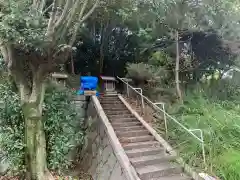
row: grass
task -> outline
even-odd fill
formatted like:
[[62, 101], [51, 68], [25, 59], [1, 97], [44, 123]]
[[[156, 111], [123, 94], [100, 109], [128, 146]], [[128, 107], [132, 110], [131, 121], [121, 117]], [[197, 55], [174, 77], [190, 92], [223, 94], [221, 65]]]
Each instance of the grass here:
[[218, 177], [223, 180], [239, 180], [240, 178], [240, 108], [236, 102], [228, 101], [222, 101], [208, 97], [203, 91], [189, 92], [184, 100], [184, 104], [175, 104], [169, 108], [168, 112], [179, 120], [187, 127], [190, 129], [194, 129], [199, 128], [203, 130], [206, 150], [206, 165], [203, 164], [201, 147], [199, 142], [170, 120], [168, 120], [169, 132], [169, 139], [171, 144], [178, 150], [185, 161], [191, 165], [199, 169], [203, 169], [206, 167], [209, 173]]

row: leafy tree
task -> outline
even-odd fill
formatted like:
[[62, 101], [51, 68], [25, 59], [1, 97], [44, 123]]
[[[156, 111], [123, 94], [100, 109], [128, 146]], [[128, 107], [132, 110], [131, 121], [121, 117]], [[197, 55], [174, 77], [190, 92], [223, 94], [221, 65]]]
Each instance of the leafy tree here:
[[[225, 68], [227, 56], [231, 57], [228, 49], [223, 47], [223, 40], [233, 38], [233, 36], [240, 37], [238, 32], [239, 24], [239, 2], [235, 0], [227, 1], [201, 0], [202, 1], [188, 0], [168, 0], [164, 1], [139, 1], [133, 4], [135, 11], [128, 20], [130, 21], [134, 19], [138, 24], [139, 36], [142, 37], [145, 42], [143, 47], [152, 48], [156, 47], [156, 41], [166, 42], [170, 45], [169, 49], [175, 50], [170, 53], [170, 55], [176, 58], [175, 65], [171, 68], [175, 68], [175, 83], [178, 96], [181, 97], [179, 81], [180, 77], [179, 73], [182, 65], [187, 64], [185, 72], [189, 68], [193, 69], [196, 68], [196, 72], [191, 70], [195, 77], [199, 77], [202, 73], [199, 73], [199, 68], [206, 69], [215, 67], [214, 68], [224, 69]], [[214, 46], [210, 43], [204, 40], [197, 43], [193, 41], [193, 34], [195, 35], [194, 40], [199, 31], [199, 35], [203, 35], [202, 38], [213, 39], [218, 43]], [[200, 45], [207, 47], [202, 50], [193, 49], [193, 46], [201, 46]], [[199, 51], [201, 51], [201, 54], [205, 54], [205, 59], [199, 56]], [[163, 37], [169, 39], [163, 41]], [[147, 17], [151, 15], [151, 19]], [[216, 33], [212, 33], [214, 29]], [[199, 67], [195, 67], [198, 63]], [[211, 33], [206, 32], [211, 30]], [[185, 38], [184, 42], [181, 41]], [[125, 12], [129, 12], [126, 9]], [[222, 42], [219, 41], [221, 38]]]
[[24, 0], [20, 1], [16, 0], [1, 0], [0, 5], [1, 12], [0, 19], [0, 44], [1, 52], [8, 67], [9, 72], [13, 77], [17, 85], [20, 96], [21, 106], [25, 121], [25, 137], [26, 149], [25, 156], [27, 168], [27, 179], [36, 180], [42, 180], [47, 179], [46, 150], [46, 143], [42, 117], [43, 103], [45, 91], [45, 82], [50, 72], [60, 64], [64, 63], [70, 52], [71, 52], [79, 30], [87, 18], [92, 14], [99, 4], [100, 0], [93, 1], [87, 0], [82, 1], [78, 0], [32, 0], [34, 1]]

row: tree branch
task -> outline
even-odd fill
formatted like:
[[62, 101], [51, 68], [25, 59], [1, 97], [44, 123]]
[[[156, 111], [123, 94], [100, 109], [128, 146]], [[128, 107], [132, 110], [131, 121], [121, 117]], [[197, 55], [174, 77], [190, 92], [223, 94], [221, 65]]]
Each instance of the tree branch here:
[[58, 21], [56, 22], [55, 26], [56, 30], [66, 19], [70, 8], [71, 3], [72, 5], [72, 0], [67, 0], [66, 5], [64, 7], [63, 13], [62, 14]]
[[40, 12], [42, 13], [43, 10], [46, 4], [46, 0], [42, 0], [40, 4]]
[[33, 0], [33, 8], [39, 12], [41, 12], [42, 14], [43, 8], [44, 8], [46, 4], [46, 0]]
[[72, 53], [72, 46], [64, 44], [61, 46], [60, 46], [58, 51], [54, 53], [53, 58], [56, 64], [60, 64], [65, 62], [66, 61], [68, 56], [71, 51]]
[[7, 49], [4, 45], [3, 47], [3, 43], [1, 43], [0, 49], [4, 59], [5, 63], [8, 65], [9, 61], [9, 56], [7, 50]]
[[56, 15], [57, 9], [57, 0], [54, 0], [53, 3], [52, 7], [52, 11], [51, 16], [48, 23], [48, 28], [47, 29], [46, 36], [50, 36], [49, 37], [53, 34], [54, 28], [54, 23]]
[[30, 62], [30, 66], [32, 71], [32, 91], [30, 96], [29, 101], [35, 103], [40, 104], [41, 101], [42, 103], [42, 99], [41, 94], [43, 89], [42, 89], [43, 87], [41, 86], [43, 86], [46, 73], [45, 74], [44, 66], [42, 66], [34, 67]]
[[73, 35], [69, 43], [69, 44], [71, 47], [74, 43], [76, 39], [77, 33], [81, 24], [92, 14], [97, 7], [100, 1], [101, 0], [96, 0], [95, 4], [93, 6], [88, 12], [88, 13], [83, 16], [84, 11], [86, 7], [85, 8], [84, 6], [89, 1], [87, 0], [86, 0], [84, 4], [82, 9], [79, 16], [78, 22], [75, 27]]
[[74, 17], [77, 13], [78, 6], [80, 5], [80, 1], [76, 1], [73, 7], [71, 12], [67, 18], [68, 20], [66, 25], [66, 29], [68, 29], [70, 26], [74, 18]]
[[79, 20], [83, 18], [82, 17], [87, 6], [88, 2], [88, 0], [85, 0], [85, 1], [81, 9], [79, 16], [78, 20], [79, 18]]
[[27, 101], [29, 97], [30, 88], [29, 87], [27, 83], [27, 79], [24, 75], [23, 60], [22, 62], [19, 58], [18, 60], [16, 54], [15, 56], [15, 51], [13, 46], [11, 45], [6, 45], [4, 46], [0, 46], [4, 59], [7, 64], [9, 72], [13, 77], [19, 89], [21, 101], [23, 103]]
[[91, 17], [91, 15], [95, 10], [98, 6], [100, 1], [101, 0], [96, 0], [95, 4], [93, 6], [86, 15], [83, 16], [81, 20], [81, 23], [85, 21], [90, 15]]
[[52, 9], [53, 4], [52, 4], [46, 8], [43, 12], [42, 14], [45, 14], [51, 7]]
[[60, 35], [60, 39], [66, 35], [67, 31], [70, 27], [70, 26], [72, 23], [74, 18], [77, 13], [77, 10], [79, 6], [81, 1], [77, 0], [77, 2], [76, 0], [72, 8], [71, 9], [70, 14], [69, 12], [66, 18], [66, 23], [63, 24], [65, 25], [61, 27], [63, 28], [59, 28], [58, 26], [58, 30]]

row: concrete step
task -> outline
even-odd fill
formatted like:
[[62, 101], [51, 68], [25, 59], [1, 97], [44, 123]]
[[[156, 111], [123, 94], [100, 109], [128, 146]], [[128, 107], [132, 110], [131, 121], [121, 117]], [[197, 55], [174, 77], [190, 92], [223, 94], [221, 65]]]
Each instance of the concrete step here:
[[141, 122], [140, 122], [136, 120], [137, 121], [125, 122], [126, 123], [120, 122], [116, 122], [116, 120], [112, 122], [112, 126], [115, 127], [127, 127], [132, 126], [141, 125]]
[[123, 104], [123, 102], [118, 99], [118, 100], [113, 99], [109, 99], [107, 100], [100, 100], [100, 103], [105, 104]]
[[164, 149], [161, 147], [152, 147], [150, 148], [145, 148], [137, 149], [127, 150], [126, 153], [129, 158], [134, 158], [143, 156], [154, 155], [162, 153], [164, 153]]
[[117, 95], [109, 95], [107, 96], [101, 96], [98, 98], [102, 100], [103, 99], [113, 99], [111, 98], [115, 99], [119, 99]]
[[108, 117], [113, 118], [119, 118], [130, 117], [134, 117], [134, 115], [129, 113], [130, 114], [121, 114], [111, 115], [107, 115]]
[[192, 178], [183, 174], [179, 174], [175, 175], [169, 176], [154, 178], [149, 179], [151, 180], [192, 180]]
[[[135, 118], [131, 117], [130, 118], [128, 117], [126, 118], [117, 118], [119, 119], [114, 118], [110, 118], [108, 119], [112, 122], [130, 122], [139, 121]], [[131, 130], [131, 129], [130, 128], [130, 130]]]
[[183, 170], [180, 166], [169, 163], [159, 163], [161, 164], [154, 165], [150, 165], [137, 168], [136, 169], [137, 172], [141, 180], [150, 180], [152, 178], [157, 178], [162, 179], [158, 177], [160, 177], [169, 176], [179, 174], [183, 172]]
[[149, 132], [148, 131], [144, 129], [145, 130], [140, 130], [126, 131], [116, 131], [117, 135], [121, 137], [134, 137], [138, 136], [149, 135]]
[[141, 130], [146, 129], [141, 125], [135, 125], [137, 126], [123, 127], [116, 127], [118, 126], [114, 127], [113, 127], [115, 131], [123, 131], [136, 130]]
[[154, 155], [150, 155], [139, 157], [132, 158], [130, 159], [131, 163], [135, 166], [133, 167], [139, 167], [149, 165], [159, 164], [159, 163], [175, 160], [176, 158], [177, 157], [166, 153], [163, 151], [164, 152]]
[[122, 111], [129, 110], [127, 108], [123, 106], [124, 107], [113, 107], [111, 106], [107, 108], [104, 108], [105, 111]]
[[118, 96], [117, 95], [109, 96], [111, 95], [107, 96], [101, 96], [98, 98], [102, 100], [107, 99], [118, 99], [119, 100]]
[[131, 115], [131, 112], [127, 110], [114, 111], [112, 110], [108, 111], [110, 110], [105, 110], [105, 113], [108, 115], [118, 115], [127, 114]]
[[103, 104], [122, 104], [122, 102], [118, 100], [110, 99], [112, 100], [101, 100], [100, 103]]
[[131, 143], [123, 145], [123, 148], [126, 150], [136, 149], [140, 148], [155, 147], [160, 147], [160, 143], [156, 141], [146, 141], [148, 142], [143, 142]]
[[148, 136], [144, 136], [132, 137], [125, 137], [119, 138], [119, 139], [121, 143], [126, 143], [124, 144], [129, 143], [144, 142], [149, 141], [153, 141], [154, 139], [154, 137], [152, 136], [146, 135]]
[[113, 108], [121, 108], [122, 109], [127, 107], [123, 104], [102, 104], [101, 102], [101, 104], [104, 109]]

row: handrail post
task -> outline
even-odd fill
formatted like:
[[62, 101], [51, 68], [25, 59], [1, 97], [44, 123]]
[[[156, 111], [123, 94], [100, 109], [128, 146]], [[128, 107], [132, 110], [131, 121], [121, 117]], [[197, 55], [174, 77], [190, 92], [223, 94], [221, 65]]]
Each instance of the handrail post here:
[[204, 140], [203, 133], [201, 130], [200, 133], [202, 141], [202, 150], [203, 160], [205, 167], [206, 168], [207, 168], [206, 161], [205, 148]]
[[200, 132], [200, 136], [201, 144], [202, 152], [203, 162], [205, 166], [205, 168], [207, 168], [206, 161], [205, 146], [204, 140], [203, 133], [201, 129], [192, 129], [188, 130], [191, 132], [198, 131]]
[[153, 104], [157, 106], [158, 105], [162, 105], [163, 111], [163, 115], [164, 119], [165, 131], [166, 137], [168, 140], [168, 130], [167, 119], [165, 109], [165, 104], [161, 102], [157, 103], [155, 103]]
[[165, 104], [164, 103], [162, 104], [164, 115], [165, 128], [166, 138], [167, 140], [168, 138], [168, 128], [166, 115], [165, 108]]
[[141, 100], [142, 108], [142, 112], [144, 113], [145, 106], [144, 105], [143, 93], [142, 88], [133, 88], [134, 90], [139, 91], [140, 91]]
[[127, 88], [127, 95], [129, 98], [129, 87], [128, 82], [126, 82]]

